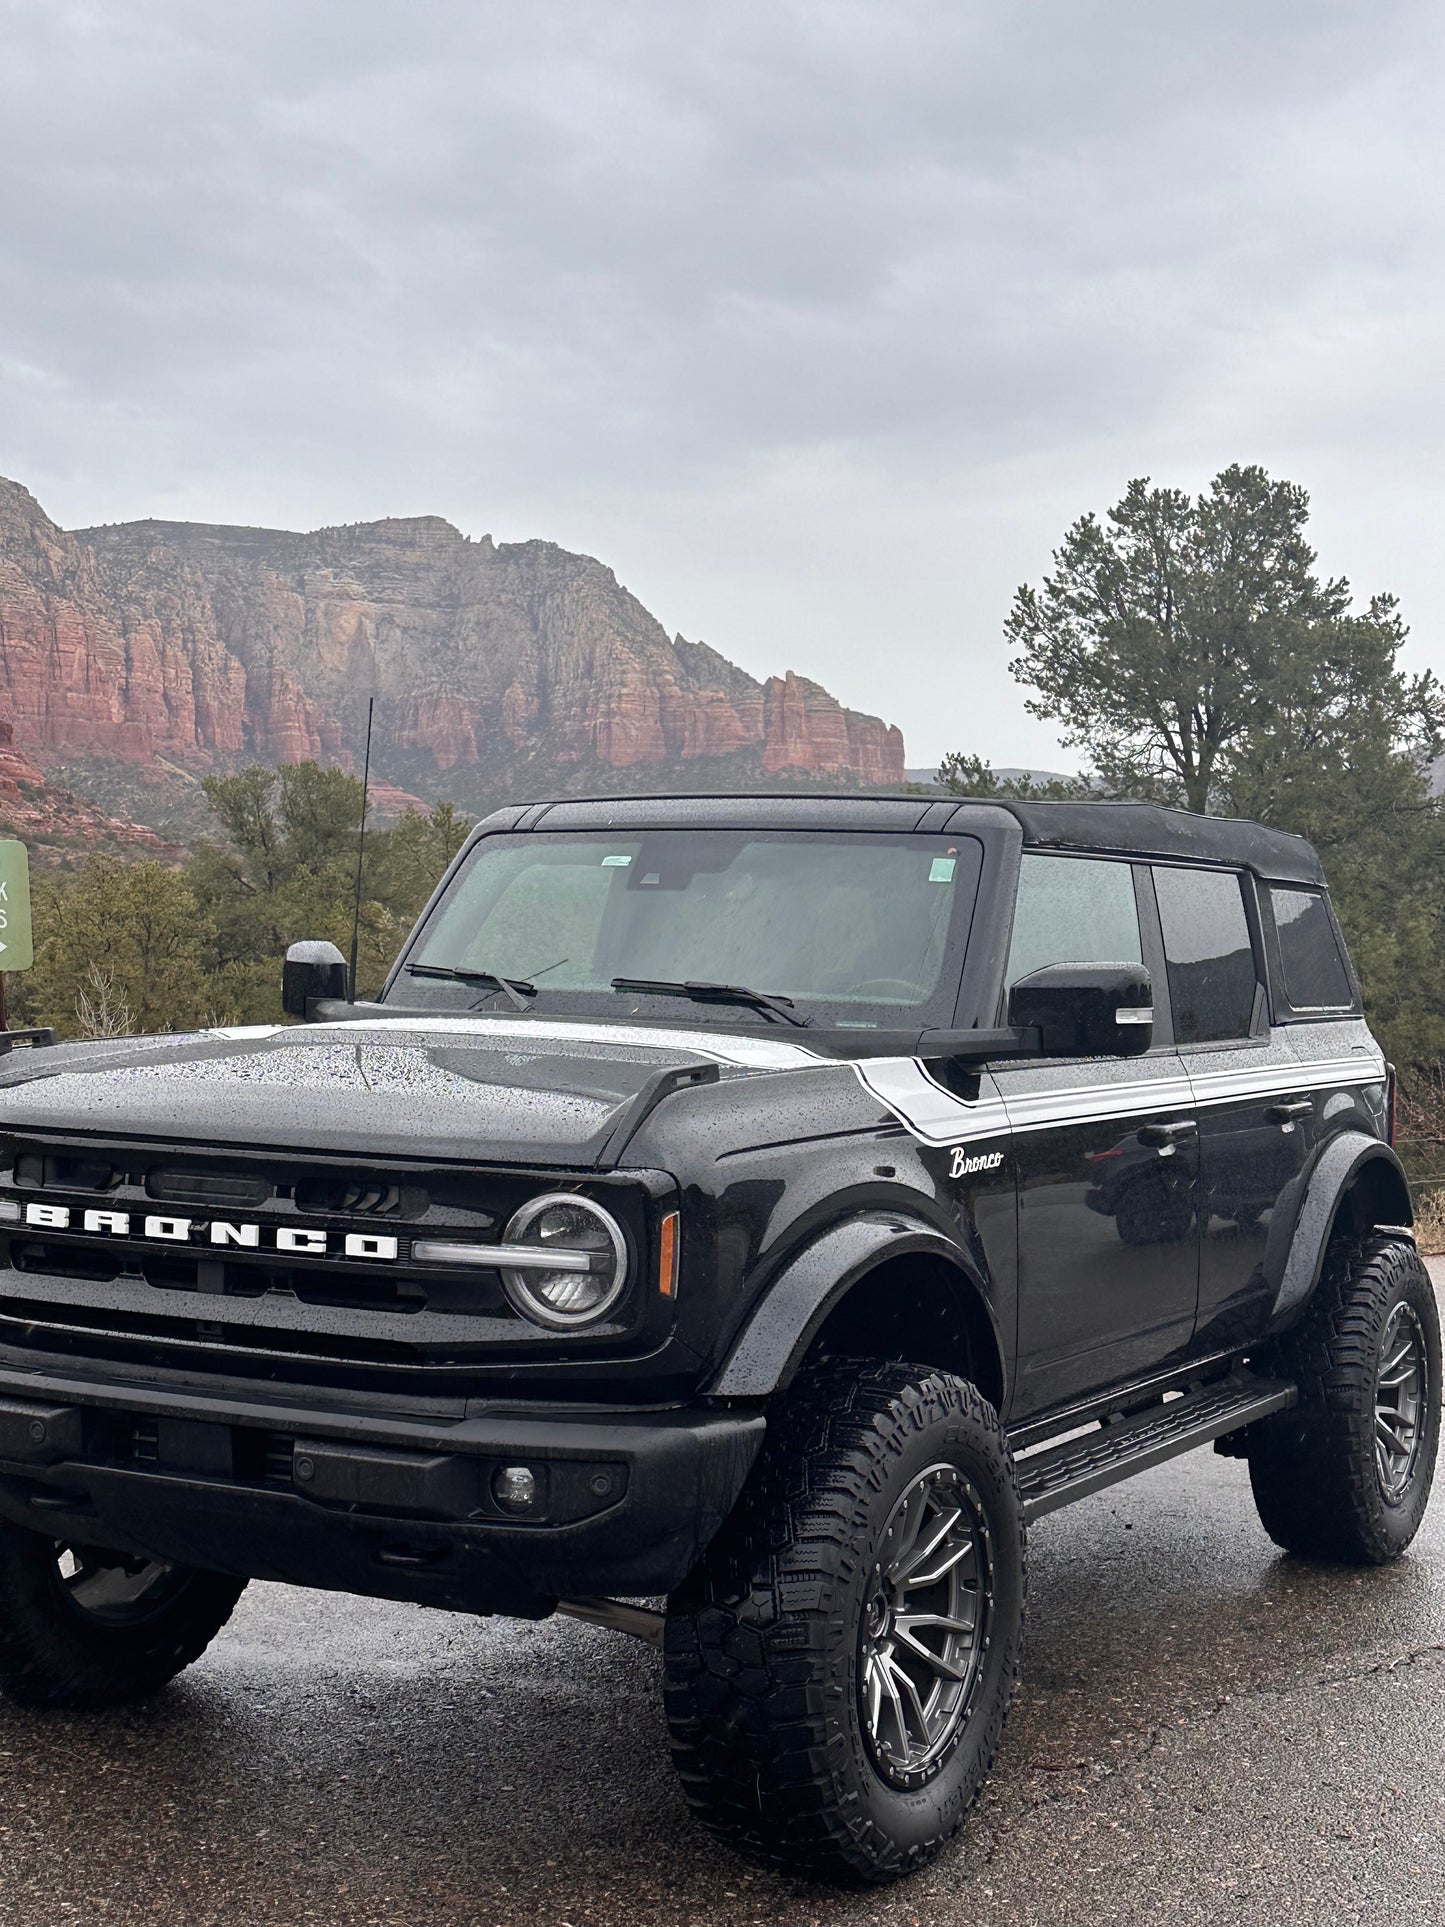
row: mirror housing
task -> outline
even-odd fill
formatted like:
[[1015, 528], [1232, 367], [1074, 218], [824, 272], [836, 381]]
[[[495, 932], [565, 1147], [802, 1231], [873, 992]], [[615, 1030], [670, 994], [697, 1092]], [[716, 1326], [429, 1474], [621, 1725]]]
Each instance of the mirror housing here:
[[282, 1004], [286, 1014], [306, 1021], [311, 1017], [311, 1002], [320, 999], [348, 1000], [348, 971], [345, 958], [334, 944], [325, 940], [301, 940], [290, 945], [286, 951], [282, 979]]
[[1037, 1027], [1041, 1034], [1043, 1056], [1136, 1056], [1148, 1051], [1153, 1039], [1152, 983], [1148, 971], [1138, 963], [1062, 963], [1044, 967], [1018, 980], [1009, 992], [1009, 1023]]

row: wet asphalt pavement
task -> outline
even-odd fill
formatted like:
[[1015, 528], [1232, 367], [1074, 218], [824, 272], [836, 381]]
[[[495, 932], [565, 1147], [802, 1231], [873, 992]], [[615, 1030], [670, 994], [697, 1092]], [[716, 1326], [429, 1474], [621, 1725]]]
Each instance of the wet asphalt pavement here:
[[525, 1626], [254, 1585], [211, 1652], [155, 1703], [121, 1714], [41, 1719], [0, 1707], [0, 1927], [49, 1927], [67, 1921], [231, 1927], [304, 1922], [435, 1927], [775, 1924], [1124, 1924], [1445, 1922], [1445, 1481], [1414, 1552], [1395, 1568], [1363, 1573], [1312, 1568], [1280, 1556], [1257, 1524], [1243, 1464], [1201, 1451], [1042, 1522], [1031, 1537], [1031, 1624], [1024, 1683], [994, 1776], [959, 1844], [922, 1877], [885, 1891], [843, 1895], [759, 1872], [717, 1848], [690, 1820], [667, 1766], [656, 1655], [632, 1642], [566, 1620]]

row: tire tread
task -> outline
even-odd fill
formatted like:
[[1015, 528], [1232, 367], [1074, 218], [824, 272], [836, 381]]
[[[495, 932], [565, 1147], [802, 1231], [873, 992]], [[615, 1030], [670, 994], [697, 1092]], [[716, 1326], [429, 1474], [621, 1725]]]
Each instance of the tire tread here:
[[[1372, 1233], [1332, 1241], [1319, 1285], [1300, 1324], [1274, 1342], [1274, 1367], [1299, 1385], [1299, 1407], [1265, 1423], [1250, 1444], [1249, 1463], [1254, 1496], [1265, 1529], [1279, 1546], [1302, 1556], [1354, 1564], [1382, 1564], [1400, 1556], [1413, 1537], [1429, 1495], [1439, 1423], [1440, 1351], [1433, 1287], [1413, 1245], [1401, 1238]], [[1405, 1290], [1424, 1318], [1430, 1353], [1430, 1427], [1405, 1526], [1386, 1504], [1374, 1469], [1374, 1402], [1377, 1353], [1385, 1321]]]
[[957, 1831], [996, 1753], [1011, 1700], [1021, 1644], [1016, 1630], [1002, 1659], [1008, 1689], [978, 1711], [984, 1722], [963, 1790], [932, 1836], [899, 1853], [862, 1812], [839, 1803], [833, 1757], [841, 1740], [828, 1724], [830, 1690], [820, 1684], [835, 1590], [857, 1566], [865, 1501], [880, 1490], [890, 1462], [905, 1442], [943, 1417], [955, 1416], [986, 1446], [1013, 1495], [1022, 1586], [1025, 1553], [1017, 1481], [997, 1414], [972, 1384], [928, 1367], [827, 1359], [807, 1369], [780, 1408], [750, 1488], [699, 1571], [669, 1605], [665, 1697], [674, 1763], [691, 1806], [705, 1825], [737, 1847], [796, 1872], [863, 1882], [896, 1878], [930, 1860]]
[[68, 1617], [55, 1593], [55, 1553], [51, 1542], [18, 1526], [0, 1523], [0, 1691], [14, 1704], [30, 1708], [96, 1708], [123, 1704], [153, 1694], [200, 1657], [229, 1620], [247, 1582], [210, 1573], [192, 1572], [184, 1590], [155, 1621], [136, 1627], [90, 1627]]

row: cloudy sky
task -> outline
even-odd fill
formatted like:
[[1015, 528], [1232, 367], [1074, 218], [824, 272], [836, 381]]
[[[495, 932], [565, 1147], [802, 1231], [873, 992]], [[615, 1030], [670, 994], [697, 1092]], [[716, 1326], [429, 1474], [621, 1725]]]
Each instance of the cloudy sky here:
[[726, 0], [244, 0], [0, 0], [0, 465], [70, 527], [149, 514], [301, 526], [437, 511], [472, 534], [545, 537], [603, 557], [669, 628], [706, 640], [757, 674], [793, 667], [904, 726], [912, 764], [964, 746], [1004, 763], [1061, 764], [1052, 728], [1026, 717], [1000, 635], [1014, 586], [1039, 576], [1068, 520], [1113, 501], [1136, 473], [1194, 488], [1229, 460], [1258, 461], [1309, 486], [1323, 564], [1404, 599], [1415, 661], [1445, 670], [1445, 497], [1441, 306], [1445, 296], [1445, 10], [1424, 0]]

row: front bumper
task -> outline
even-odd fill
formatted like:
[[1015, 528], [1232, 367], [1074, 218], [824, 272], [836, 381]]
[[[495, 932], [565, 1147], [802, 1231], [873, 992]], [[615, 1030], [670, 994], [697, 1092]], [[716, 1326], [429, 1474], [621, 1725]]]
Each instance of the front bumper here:
[[[53, 1537], [240, 1576], [419, 1602], [455, 1610], [541, 1616], [563, 1595], [656, 1595], [673, 1591], [700, 1557], [738, 1497], [763, 1439], [761, 1413], [700, 1408], [576, 1414], [557, 1409], [504, 1410], [449, 1423], [342, 1412], [246, 1399], [0, 1370], [0, 1517]], [[494, 1472], [518, 1464], [533, 1470], [539, 1499], [526, 1519], [506, 1515], [492, 1493]]]

